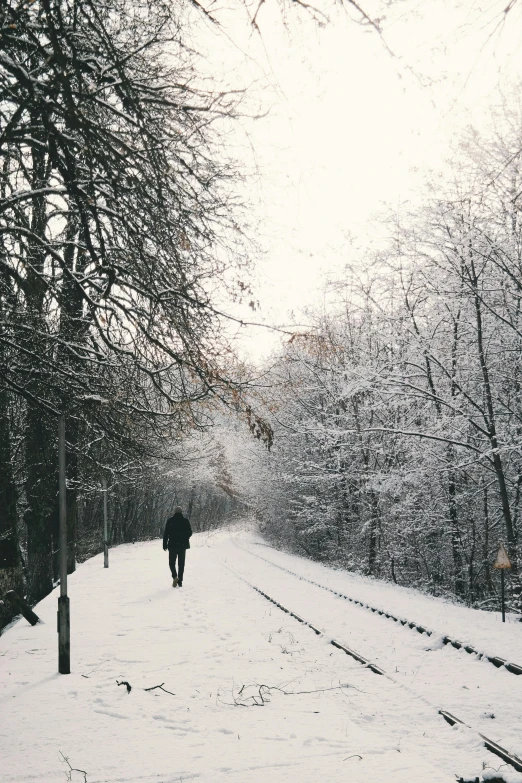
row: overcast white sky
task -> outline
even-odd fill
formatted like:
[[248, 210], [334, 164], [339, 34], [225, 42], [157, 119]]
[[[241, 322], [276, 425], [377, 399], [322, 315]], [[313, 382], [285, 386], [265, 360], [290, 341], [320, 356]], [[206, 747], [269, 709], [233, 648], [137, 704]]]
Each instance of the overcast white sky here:
[[[229, 80], [257, 81], [250, 92], [269, 113], [266, 118], [244, 123], [248, 137], [241, 138], [246, 166], [253, 172], [246, 185], [248, 196], [258, 203], [252, 219], [253, 229], [263, 251], [253, 282], [261, 308], [254, 319], [281, 325], [290, 323], [292, 310], [298, 319], [300, 309], [320, 299], [324, 277], [342, 270], [343, 260], [349, 252], [349, 236], [360, 246], [370, 241], [376, 229], [372, 219], [385, 202], [392, 204], [412, 196], [426, 169], [442, 167], [453, 137], [471, 121], [480, 127], [489, 104], [499, 101], [501, 90], [521, 77], [522, 13], [517, 3], [505, 18], [506, 0], [488, 3], [462, 2], [396, 0], [390, 7], [388, 19], [382, 22], [386, 42], [397, 56], [391, 56], [377, 34], [353, 21], [342, 8], [327, 0], [321, 2], [332, 21], [322, 28], [301, 14], [292, 13], [283, 25], [277, 0], [266, 0], [257, 15], [261, 35], [253, 34], [235, 10], [219, 12], [231, 44], [223, 46], [222, 32], [214, 38], [209, 34], [209, 66], [226, 73]], [[258, 361], [272, 350], [278, 339], [268, 331], [250, 328], [241, 330], [240, 348]], [[381, 2], [365, 5], [374, 17]], [[252, 316], [251, 311], [242, 310], [242, 317]]]

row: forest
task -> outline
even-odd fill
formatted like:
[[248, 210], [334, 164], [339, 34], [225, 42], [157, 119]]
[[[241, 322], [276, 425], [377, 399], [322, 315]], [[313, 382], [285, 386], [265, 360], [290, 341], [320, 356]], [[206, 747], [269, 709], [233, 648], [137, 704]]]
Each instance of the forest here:
[[[470, 129], [455, 143], [453, 158], [429, 175], [420, 196], [376, 217], [380, 228], [365, 244], [345, 242], [341, 273], [329, 279], [317, 305], [306, 310], [307, 327], [285, 328], [278, 348], [262, 368], [240, 355], [230, 338], [223, 301], [249, 299], [255, 249], [241, 192], [242, 167], [225, 145], [228, 133], [242, 111], [243, 93], [210, 84], [190, 41], [190, 14], [161, 0], [8, 0], [0, 9], [0, 595], [15, 588], [33, 604], [53, 590], [58, 578], [57, 418], [66, 418], [68, 570], [102, 549], [103, 494], [108, 493], [111, 545], [158, 537], [171, 506], [183, 504], [197, 531], [252, 518], [272, 544], [348, 569], [492, 610], [498, 607], [498, 583], [492, 566], [500, 540], [511, 556], [510, 607], [519, 608], [521, 598], [519, 538], [522, 478], [522, 222], [522, 110], [518, 90], [492, 110], [488, 128]], [[10, 608], [3, 605], [0, 626], [10, 621]]]
[[102, 496], [106, 485], [111, 519], [110, 544], [157, 536], [168, 508], [183, 501], [196, 524], [213, 525], [224, 516], [233, 500], [216, 482], [193, 484], [194, 453], [183, 442], [188, 433], [208, 430], [219, 407], [234, 411], [265, 439], [269, 432], [243, 398], [249, 372], [238, 363], [226, 339], [217, 305], [227, 291], [234, 297], [244, 291], [245, 239], [239, 227], [240, 202], [232, 184], [238, 175], [232, 160], [218, 152], [228, 122], [232, 122], [241, 96], [211, 89], [196, 73], [197, 55], [187, 45], [186, 16], [161, 0], [121, 3], [116, 0], [45, 0], [34, 2], [11, 0], [1, 6], [0, 110], [0, 593], [16, 588], [35, 603], [50, 592], [57, 579], [58, 524], [57, 423], [61, 414], [66, 420], [68, 569], [100, 549]]
[[513, 609], [520, 606], [520, 561], [519, 538], [521, 505], [522, 261], [521, 196], [522, 117], [518, 92], [491, 113], [488, 129], [480, 134], [471, 127], [458, 142], [443, 172], [428, 177], [419, 204], [406, 203], [380, 218], [388, 235], [361, 248], [348, 248], [343, 276], [329, 281], [318, 308], [308, 310], [311, 329], [293, 333], [267, 369], [265, 402], [274, 427], [274, 449], [263, 461], [265, 491], [252, 500], [268, 534], [276, 544], [342, 567], [465, 601], [470, 605], [498, 609], [499, 578], [492, 568], [500, 541], [505, 543], [512, 565], [509, 582]]

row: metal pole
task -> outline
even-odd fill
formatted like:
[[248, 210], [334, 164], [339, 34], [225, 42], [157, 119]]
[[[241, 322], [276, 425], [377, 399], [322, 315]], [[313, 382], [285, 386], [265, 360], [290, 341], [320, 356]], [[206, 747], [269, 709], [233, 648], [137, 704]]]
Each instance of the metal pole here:
[[60, 537], [60, 596], [58, 600], [58, 649], [59, 653], [58, 668], [60, 674], [70, 674], [70, 614], [69, 599], [67, 595], [67, 529], [66, 506], [66, 477], [65, 473], [66, 463], [65, 440], [65, 415], [60, 415], [58, 419], [58, 445], [59, 479], [59, 515]]
[[102, 478], [103, 496], [104, 526], [104, 568], [108, 568], [109, 566], [108, 538], [108, 524], [107, 501], [107, 485], [105, 477]]
[[502, 618], [502, 622], [505, 622], [505, 591], [504, 574], [504, 570], [502, 567], [501, 572], [501, 600]]

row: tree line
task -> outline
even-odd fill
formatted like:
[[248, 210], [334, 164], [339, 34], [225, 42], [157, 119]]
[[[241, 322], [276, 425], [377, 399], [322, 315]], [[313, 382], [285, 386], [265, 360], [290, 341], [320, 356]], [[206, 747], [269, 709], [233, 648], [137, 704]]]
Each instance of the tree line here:
[[264, 481], [242, 489], [270, 539], [308, 556], [402, 584], [422, 587], [436, 594], [453, 595], [475, 606], [496, 607], [497, 581], [492, 567], [499, 542], [504, 541], [512, 563], [513, 606], [519, 606], [522, 466], [521, 438], [522, 428], [522, 115], [515, 99], [493, 112], [488, 132], [467, 131], [444, 170], [428, 179], [422, 198], [381, 219], [380, 240], [365, 248], [347, 251], [345, 274], [328, 283], [322, 308], [306, 312], [311, 328], [294, 332], [271, 361], [263, 397], [274, 427], [274, 446], [270, 456], [258, 454], [255, 461]]
[[[223, 332], [223, 318], [215, 305], [232, 289], [245, 290], [246, 257], [236, 171], [224, 140], [242, 97], [200, 76], [197, 51], [191, 45], [189, 3], [172, 4], [161, 0], [6, 0], [0, 8], [0, 590], [22, 589], [33, 603], [49, 593], [55, 580], [58, 531], [57, 489], [57, 416], [66, 415], [69, 567], [101, 546], [100, 503], [102, 480], [108, 484], [114, 543], [158, 534], [158, 521], [175, 494], [184, 496], [181, 483], [173, 491], [168, 475], [173, 465], [183, 465], [181, 442], [187, 434], [210, 427], [216, 407], [231, 408], [266, 436], [269, 430], [244, 403], [248, 373], [240, 367]], [[215, 519], [225, 512], [227, 493], [200, 489], [201, 521], [212, 505]]]

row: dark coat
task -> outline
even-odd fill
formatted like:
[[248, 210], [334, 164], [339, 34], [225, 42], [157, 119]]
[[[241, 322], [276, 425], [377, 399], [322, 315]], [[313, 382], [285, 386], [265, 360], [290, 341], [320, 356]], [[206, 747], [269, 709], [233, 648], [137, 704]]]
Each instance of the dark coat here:
[[192, 531], [190, 523], [188, 519], [178, 512], [167, 520], [163, 537], [163, 549], [186, 549], [190, 548], [189, 540], [192, 535]]

